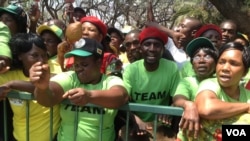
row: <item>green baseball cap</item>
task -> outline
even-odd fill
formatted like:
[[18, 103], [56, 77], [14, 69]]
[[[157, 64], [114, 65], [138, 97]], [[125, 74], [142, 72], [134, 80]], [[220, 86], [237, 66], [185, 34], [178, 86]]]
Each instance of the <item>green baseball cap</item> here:
[[48, 25], [50, 26], [46, 25], [40, 25], [37, 29], [37, 33], [40, 35], [43, 31], [48, 30], [54, 33], [58, 38], [62, 40], [63, 38], [63, 33], [62, 29], [55, 25]]
[[207, 48], [211, 48], [212, 50], [216, 50], [212, 43], [208, 38], [203, 37], [199, 37], [197, 38], [196, 38], [189, 42], [189, 43], [186, 48], [186, 53], [190, 56], [194, 55], [192, 54], [194, 53], [200, 48], [206, 47]]
[[12, 58], [11, 51], [8, 45], [8, 44], [10, 37], [10, 32], [8, 27], [2, 22], [0, 22], [0, 44], [1, 48], [0, 55], [3, 56], [7, 57]]
[[85, 57], [93, 55], [101, 57], [103, 56], [103, 46], [97, 41], [93, 39], [86, 38], [82, 38], [74, 44], [74, 48], [69, 52], [64, 55], [65, 58], [70, 58], [68, 57], [76, 56]]
[[13, 14], [18, 20], [22, 20], [27, 21], [27, 16], [24, 10], [20, 7], [13, 4], [11, 4], [6, 7], [0, 7], [0, 14], [5, 12], [8, 13]]

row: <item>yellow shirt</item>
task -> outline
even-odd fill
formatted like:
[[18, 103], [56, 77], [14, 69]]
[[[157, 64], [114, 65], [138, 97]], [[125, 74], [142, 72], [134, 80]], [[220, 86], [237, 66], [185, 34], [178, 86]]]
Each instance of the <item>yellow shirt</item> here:
[[[29, 104], [30, 109], [29, 120], [29, 139], [32, 141], [49, 141], [50, 137], [50, 108], [45, 107], [38, 104], [36, 100], [27, 100], [29, 101], [19, 99], [11, 98], [9, 98], [10, 103], [14, 114], [13, 119], [13, 125], [14, 129], [13, 133], [16, 140], [21, 141], [26, 141], [26, 106], [28, 102]], [[0, 75], [0, 85], [1, 85], [12, 80], [20, 80], [29, 81], [29, 78], [25, 76], [21, 70], [15, 70], [13, 71], [9, 71], [4, 74], [5, 75]], [[54, 106], [53, 109], [53, 138], [58, 131], [60, 119], [59, 110], [59, 106]]]
[[62, 72], [60, 64], [57, 62], [57, 56], [53, 56], [55, 57], [50, 58], [48, 62], [48, 63], [50, 67], [50, 73], [52, 74], [56, 74], [60, 72]]

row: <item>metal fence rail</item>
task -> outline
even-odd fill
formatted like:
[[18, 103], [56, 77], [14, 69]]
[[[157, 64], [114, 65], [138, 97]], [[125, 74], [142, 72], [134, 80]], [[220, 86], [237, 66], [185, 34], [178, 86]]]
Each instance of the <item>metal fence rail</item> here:
[[[118, 109], [121, 110], [126, 111], [127, 114], [126, 119], [126, 141], [128, 140], [128, 133], [129, 113], [132, 111], [145, 112], [149, 113], [153, 113], [155, 114], [154, 127], [154, 134], [156, 134], [157, 118], [157, 114], [164, 114], [177, 116], [181, 116], [183, 112], [183, 109], [178, 107], [167, 106], [149, 105], [143, 104], [129, 103], [127, 104], [122, 106]], [[31, 100], [35, 100], [34, 96], [32, 94], [24, 92], [12, 91], [8, 93], [8, 98], [15, 98], [23, 100], [27, 100], [27, 101]], [[29, 141], [29, 113], [30, 111], [29, 106], [29, 102], [26, 102], [26, 141]], [[53, 120], [50, 120], [50, 141], [53, 141]], [[7, 119], [6, 114], [6, 110], [4, 105], [4, 121], [5, 125], [4, 126], [6, 130], [7, 128], [6, 121]], [[100, 130], [98, 131], [102, 131], [103, 122], [103, 114], [101, 114], [102, 116], [100, 116]], [[53, 108], [51, 108], [50, 111], [50, 119], [53, 119]], [[76, 110], [75, 113], [75, 121], [79, 120], [78, 119], [78, 110]], [[66, 104], [70, 104], [74, 105], [68, 100], [64, 100], [63, 103]], [[77, 135], [77, 124], [75, 124], [75, 130], [74, 128], [75, 134], [75, 138]], [[102, 141], [102, 132], [99, 132], [99, 141]], [[5, 132], [5, 137], [4, 141], [8, 141], [7, 136], [7, 132]], [[87, 106], [100, 107], [92, 104], [87, 104]], [[76, 137], [75, 140], [73, 141], [76, 141]]]

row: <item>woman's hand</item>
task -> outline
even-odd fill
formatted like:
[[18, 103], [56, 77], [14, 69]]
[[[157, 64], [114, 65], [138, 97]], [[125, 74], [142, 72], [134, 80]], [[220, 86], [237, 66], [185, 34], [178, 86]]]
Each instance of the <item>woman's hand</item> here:
[[37, 63], [33, 64], [29, 71], [29, 73], [30, 77], [29, 75], [30, 80], [34, 85], [36, 87], [40, 89], [47, 89], [49, 87], [50, 73], [49, 66], [48, 64], [44, 64], [41, 62], [35, 62]]
[[198, 133], [200, 128], [199, 116], [197, 108], [194, 102], [190, 101], [186, 101], [185, 104], [186, 105], [181, 119], [179, 125], [180, 128], [182, 129], [183, 133], [188, 135], [189, 136], [194, 136], [192, 137], [196, 138], [198, 137]]
[[5, 84], [0, 86], [0, 101], [2, 100], [6, 100], [5, 99], [8, 93], [11, 89], [8, 84], [8, 83]]
[[5, 59], [1, 59], [0, 57], [0, 74], [7, 72], [10, 68], [9, 64], [7, 63]]
[[72, 89], [64, 93], [63, 98], [68, 98], [71, 102], [75, 104], [75, 105], [82, 106], [86, 105], [88, 102], [89, 104], [91, 92], [81, 88], [74, 88], [76, 89]]

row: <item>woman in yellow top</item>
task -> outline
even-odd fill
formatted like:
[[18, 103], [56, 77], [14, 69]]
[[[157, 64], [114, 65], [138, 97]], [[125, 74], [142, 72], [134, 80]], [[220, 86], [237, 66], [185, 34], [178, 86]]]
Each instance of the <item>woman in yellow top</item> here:
[[[29, 70], [31, 66], [35, 63], [39, 61], [44, 62], [48, 62], [48, 57], [46, 51], [46, 47], [43, 40], [38, 35], [30, 33], [31, 34], [23, 33], [18, 33], [10, 39], [9, 43], [13, 57], [13, 61], [11, 66], [11, 70], [0, 76], [0, 100], [6, 97], [7, 93], [12, 89], [33, 93], [34, 87], [29, 81]], [[8, 98], [12, 110], [14, 114], [13, 119], [13, 125], [14, 129], [13, 133], [15, 140], [22, 141], [27, 141], [26, 132], [26, 107], [27, 101], [29, 104], [30, 109], [29, 118], [29, 140], [44, 141], [50, 141], [50, 108], [45, 107], [38, 104], [36, 100], [30, 100], [28, 101], [24, 100], [16, 98]], [[58, 129], [60, 119], [59, 114], [59, 106], [54, 106], [53, 111], [53, 137], [54, 137]]]

